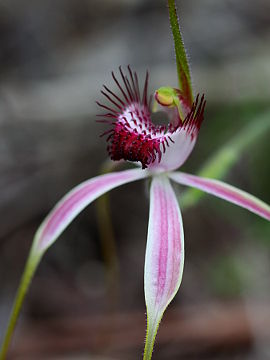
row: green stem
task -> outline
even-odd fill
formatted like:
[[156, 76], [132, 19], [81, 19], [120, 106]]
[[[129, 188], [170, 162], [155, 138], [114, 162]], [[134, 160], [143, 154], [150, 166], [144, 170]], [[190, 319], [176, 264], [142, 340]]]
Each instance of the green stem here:
[[146, 340], [144, 352], [143, 360], [151, 360], [152, 358], [153, 349], [154, 345], [155, 338], [151, 339], [150, 342], [147, 338]]
[[152, 314], [152, 316], [147, 312], [147, 325], [146, 336], [143, 360], [151, 360], [155, 341], [160, 322], [163, 316], [164, 310], [162, 314]]
[[150, 326], [149, 321], [149, 316], [147, 316], [147, 327], [145, 344], [143, 360], [151, 360], [152, 357], [155, 340], [157, 334], [158, 326]]
[[5, 359], [14, 329], [26, 294], [30, 284], [35, 271], [40, 261], [42, 254], [38, 255], [32, 251], [30, 253], [22, 275], [19, 287], [16, 294], [8, 324], [0, 352], [0, 360], [4, 360]]
[[175, 50], [176, 58], [177, 72], [178, 74], [179, 86], [182, 90], [186, 98], [190, 105], [193, 103], [193, 99], [191, 79], [190, 70], [183, 41], [181, 33], [176, 9], [175, 0], [168, 0], [169, 17], [170, 21], [171, 29], [174, 41]]

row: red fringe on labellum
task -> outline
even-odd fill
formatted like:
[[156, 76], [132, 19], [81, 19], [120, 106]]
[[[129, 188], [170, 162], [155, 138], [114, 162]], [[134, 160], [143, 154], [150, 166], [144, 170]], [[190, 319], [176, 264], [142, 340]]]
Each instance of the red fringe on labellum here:
[[108, 106], [97, 102], [98, 105], [108, 112], [99, 116], [103, 118], [97, 122], [106, 123], [112, 127], [109, 130], [104, 132], [101, 136], [108, 135], [107, 139], [108, 145], [107, 149], [112, 160], [120, 160], [122, 159], [135, 162], [141, 162], [143, 168], [147, 168], [150, 164], [161, 160], [162, 154], [168, 146], [173, 145], [174, 141], [170, 136], [177, 131], [184, 131], [192, 137], [196, 136], [200, 128], [203, 118], [205, 104], [204, 95], [199, 101], [199, 94], [184, 121], [176, 127], [169, 123], [167, 127], [153, 124], [150, 114], [151, 97], [148, 101], [148, 85], [149, 75], [147, 71], [145, 78], [142, 97], [140, 91], [138, 77], [136, 72], [132, 72], [130, 66], [128, 66], [128, 75], [124, 74], [121, 67], [119, 68], [121, 83], [116, 77], [113, 71], [112, 74], [113, 79], [120, 93], [119, 95], [109, 89], [107, 86], [103, 85], [101, 92], [111, 104]]

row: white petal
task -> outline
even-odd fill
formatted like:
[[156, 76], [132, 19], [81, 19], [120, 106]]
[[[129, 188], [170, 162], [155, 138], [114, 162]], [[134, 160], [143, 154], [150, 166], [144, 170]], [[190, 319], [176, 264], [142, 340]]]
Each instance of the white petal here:
[[153, 349], [154, 341], [160, 320], [167, 306], [171, 302], [179, 288], [182, 277], [184, 262], [184, 237], [182, 219], [177, 199], [169, 181], [165, 175], [161, 175], [154, 178], [151, 186], [150, 197], [150, 209], [147, 244], [146, 250], [144, 280], [146, 306], [147, 308], [147, 335], [145, 349], [145, 359], [149, 359]]

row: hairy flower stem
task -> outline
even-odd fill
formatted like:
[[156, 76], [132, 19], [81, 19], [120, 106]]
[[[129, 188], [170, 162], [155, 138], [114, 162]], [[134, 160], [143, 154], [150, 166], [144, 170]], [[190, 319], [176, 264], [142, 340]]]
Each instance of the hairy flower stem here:
[[11, 313], [9, 320], [8, 325], [0, 351], [0, 360], [5, 360], [6, 356], [11, 339], [23, 302], [28, 289], [35, 271], [40, 261], [42, 254], [38, 255], [32, 251], [31, 251], [29, 256], [23, 273], [21, 279], [12, 308]]
[[147, 334], [147, 336], [145, 346], [143, 360], [151, 360], [152, 358], [153, 349], [155, 340], [155, 337], [152, 337], [151, 340]]
[[[153, 350], [158, 328], [159, 327], [154, 325], [150, 326], [149, 321], [148, 319], [147, 322], [147, 327], [145, 344], [143, 360], [151, 360], [152, 358]], [[150, 329], [155, 330], [151, 332], [150, 333]], [[149, 317], [147, 318], [149, 319]]]
[[170, 21], [171, 29], [173, 36], [175, 48], [176, 61], [178, 77], [179, 82], [179, 86], [186, 98], [190, 106], [192, 105], [193, 101], [192, 85], [191, 80], [190, 70], [187, 58], [185, 49], [184, 44], [180, 30], [177, 13], [176, 9], [175, 0], [168, 0], [169, 17]]

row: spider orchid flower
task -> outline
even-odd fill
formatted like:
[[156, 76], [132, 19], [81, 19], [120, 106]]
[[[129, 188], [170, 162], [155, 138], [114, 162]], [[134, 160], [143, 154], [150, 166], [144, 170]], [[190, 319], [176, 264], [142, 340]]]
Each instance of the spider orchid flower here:
[[112, 73], [117, 91], [113, 91], [105, 86], [101, 92], [109, 103], [98, 103], [105, 111], [100, 120], [110, 127], [102, 134], [107, 136], [108, 152], [111, 159], [115, 161], [124, 160], [134, 164], [136, 168], [102, 175], [83, 182], [72, 190], [60, 200], [45, 219], [36, 233], [28, 260], [14, 304], [9, 324], [0, 355], [0, 360], [4, 359], [22, 302], [34, 272], [45, 251], [50, 247], [78, 214], [93, 201], [110, 190], [130, 182], [147, 178], [151, 178], [149, 220], [145, 260], [144, 279], [145, 298], [147, 311], [147, 331], [144, 354], [144, 360], [151, 359], [158, 326], [165, 310], [176, 294], [180, 286], [184, 264], [184, 235], [182, 218], [179, 204], [172, 186], [172, 182], [193, 187], [243, 207], [270, 221], [270, 206], [251, 195], [221, 181], [191, 175], [176, 170], [184, 164], [195, 146], [204, 116], [205, 103], [204, 96], [198, 95], [193, 101], [189, 69], [178, 24], [174, 0], [168, 0], [170, 19], [175, 45], [178, 76], [181, 90], [167, 86], [159, 88], [154, 94], [154, 111], [159, 106], [169, 119], [167, 126], [155, 125], [151, 119], [152, 97], [148, 98], [148, 73], [146, 73], [143, 89], [140, 88], [137, 74], [129, 67], [126, 75], [120, 67], [120, 80]]
[[171, 99], [167, 88], [156, 91], [155, 97], [164, 110], [169, 111], [170, 115], [175, 114], [174, 123], [170, 122], [167, 127], [156, 125], [151, 121], [150, 106], [147, 93], [148, 81], [148, 72], [146, 75], [143, 92], [141, 96], [137, 74], [128, 67], [128, 76], [124, 74], [120, 66], [121, 83], [113, 72], [112, 75], [121, 96], [104, 86], [103, 94], [111, 104], [106, 105], [97, 103], [108, 112], [99, 116], [111, 128], [102, 135], [107, 135], [108, 152], [112, 160], [126, 160], [142, 167], [101, 175], [86, 181], [76, 187], [61, 200], [46, 218], [36, 234], [33, 251], [41, 256], [80, 212], [93, 201], [103, 194], [112, 189], [130, 182], [151, 177], [149, 222], [145, 260], [144, 281], [145, 298], [147, 310], [147, 333], [144, 358], [149, 360], [152, 354], [154, 341], [161, 318], [167, 306], [171, 302], [178, 290], [181, 282], [184, 264], [184, 237], [183, 224], [179, 204], [170, 181], [199, 189], [245, 208], [270, 221], [270, 207], [266, 204], [245, 192], [220, 181], [200, 177], [176, 171], [187, 159], [195, 145], [203, 119], [205, 104], [204, 96], [198, 97], [190, 107], [180, 90], [168, 89], [179, 100]]

